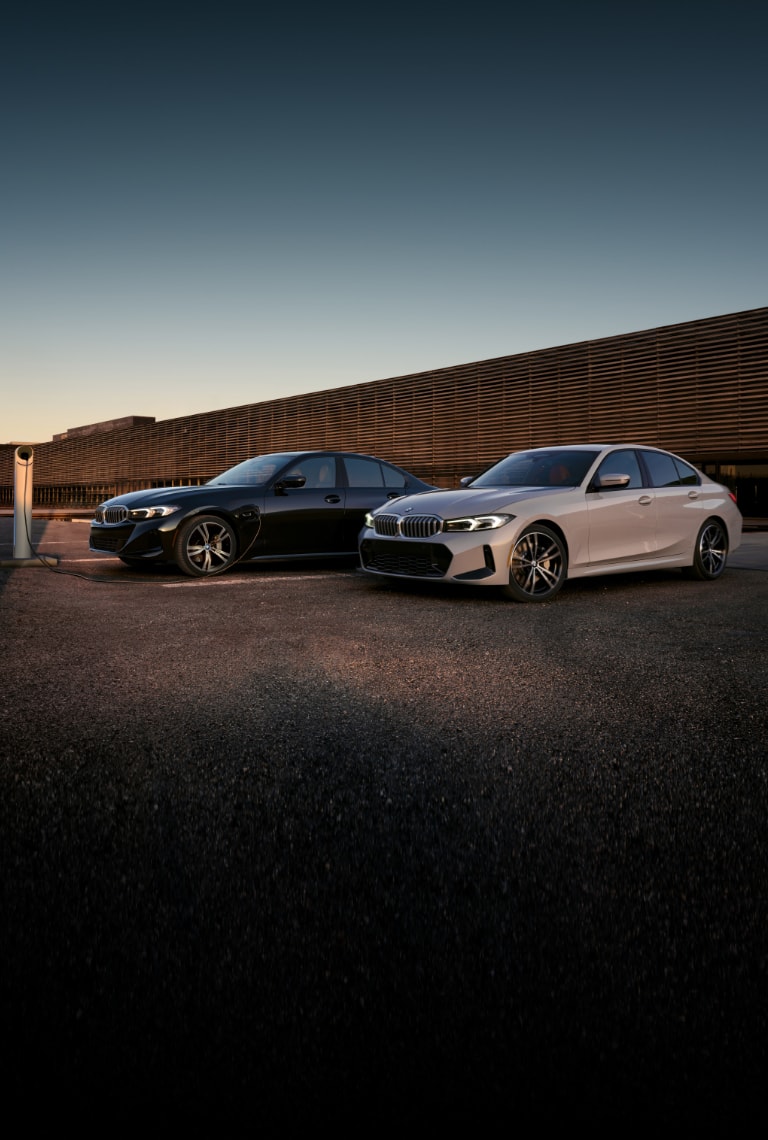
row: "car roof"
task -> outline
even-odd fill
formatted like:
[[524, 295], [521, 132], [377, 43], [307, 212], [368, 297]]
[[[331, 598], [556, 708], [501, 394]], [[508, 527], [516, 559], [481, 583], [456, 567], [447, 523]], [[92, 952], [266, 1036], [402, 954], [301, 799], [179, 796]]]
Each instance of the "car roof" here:
[[[599, 451], [612, 449], [641, 448], [646, 450], [663, 451], [666, 450], [649, 444], [632, 442], [596, 443], [578, 443], [574, 444], [562, 443], [533, 448], [523, 448], [509, 454], [515, 454], [521, 452], [550, 452], [556, 450], [583, 451]], [[671, 452], [664, 452], [671, 455]]]
[[380, 462], [393, 466], [392, 461], [385, 460], [378, 456], [365, 453], [352, 452], [330, 448], [323, 449], [315, 449], [288, 451], [284, 452], [264, 453], [265, 454], [276, 454], [292, 456], [327, 455], [338, 455], [344, 457], [351, 457], [371, 459]]

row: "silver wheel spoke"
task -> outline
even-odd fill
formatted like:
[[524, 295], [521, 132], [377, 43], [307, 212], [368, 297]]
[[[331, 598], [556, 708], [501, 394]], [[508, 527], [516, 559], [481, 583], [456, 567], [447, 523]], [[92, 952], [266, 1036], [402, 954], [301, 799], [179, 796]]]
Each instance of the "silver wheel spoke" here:
[[539, 566], [538, 571], [541, 578], [546, 581], [549, 586], [553, 585], [556, 581], [558, 576], [558, 570], [553, 571], [548, 564], [545, 566]]

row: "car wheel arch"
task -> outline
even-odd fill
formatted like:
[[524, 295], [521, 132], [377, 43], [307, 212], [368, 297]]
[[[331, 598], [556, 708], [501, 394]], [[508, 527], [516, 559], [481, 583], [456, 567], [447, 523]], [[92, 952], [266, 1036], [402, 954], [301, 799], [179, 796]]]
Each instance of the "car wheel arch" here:
[[702, 529], [712, 524], [716, 524], [723, 530], [730, 547], [731, 533], [727, 521], [721, 515], [713, 513], [705, 517], [696, 532], [695, 541], [697, 543]]
[[727, 521], [719, 515], [715, 514], [709, 516], [705, 521], [706, 523], [715, 522], [722, 527], [730, 543], [731, 536], [729, 527]]
[[570, 559], [570, 551], [567, 537], [560, 523], [554, 520], [546, 518], [538, 518], [526, 523], [522, 530], [527, 530], [533, 527], [543, 526], [557, 535], [563, 544], [566, 556]]
[[236, 514], [224, 509], [218, 504], [211, 506], [203, 504], [195, 507], [186, 512], [180, 520], [176, 528], [177, 532], [183, 524], [192, 519], [202, 516], [206, 516], [217, 517], [234, 529], [238, 539], [238, 545], [242, 537], [240, 533], [242, 525]]

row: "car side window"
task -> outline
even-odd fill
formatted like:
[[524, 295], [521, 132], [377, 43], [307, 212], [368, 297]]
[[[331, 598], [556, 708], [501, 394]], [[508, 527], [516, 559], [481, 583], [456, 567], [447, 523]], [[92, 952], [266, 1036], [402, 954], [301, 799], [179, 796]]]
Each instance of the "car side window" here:
[[407, 479], [405, 474], [401, 471], [387, 464], [381, 464], [384, 477], [384, 481], [387, 488], [391, 489], [404, 490], [407, 485]]
[[697, 486], [700, 482], [699, 474], [695, 469], [678, 458], [674, 456], [674, 462], [680, 477], [680, 484], [687, 485]]
[[292, 467], [284, 475], [289, 476], [305, 476], [304, 490], [315, 489], [332, 488], [337, 486], [336, 471], [336, 459], [332, 456], [308, 457]]
[[677, 486], [681, 485], [682, 480], [672, 456], [657, 452], [643, 450], [642, 456], [649, 473], [652, 486], [659, 488]]
[[374, 460], [355, 457], [345, 457], [345, 464], [347, 472], [348, 485], [352, 488], [384, 488], [384, 481], [380, 464]]
[[643, 488], [643, 481], [638, 459], [634, 450], [626, 449], [610, 453], [599, 466], [592, 484], [593, 489], [599, 489], [598, 478], [605, 475], [630, 475], [629, 489]]

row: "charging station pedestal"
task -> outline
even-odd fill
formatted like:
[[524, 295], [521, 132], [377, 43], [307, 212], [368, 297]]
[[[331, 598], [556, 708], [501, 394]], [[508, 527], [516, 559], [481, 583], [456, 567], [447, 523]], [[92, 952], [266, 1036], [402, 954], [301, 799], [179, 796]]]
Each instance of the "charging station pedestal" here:
[[20, 445], [15, 449], [14, 460], [14, 559], [31, 559], [33, 555], [30, 540], [32, 525], [32, 505], [34, 450], [30, 445]]
[[1, 567], [36, 566], [55, 566], [58, 562], [58, 558], [48, 555], [36, 555], [31, 546], [34, 448], [30, 445], [22, 444], [17, 446], [14, 455], [14, 544], [13, 559], [0, 562]]

